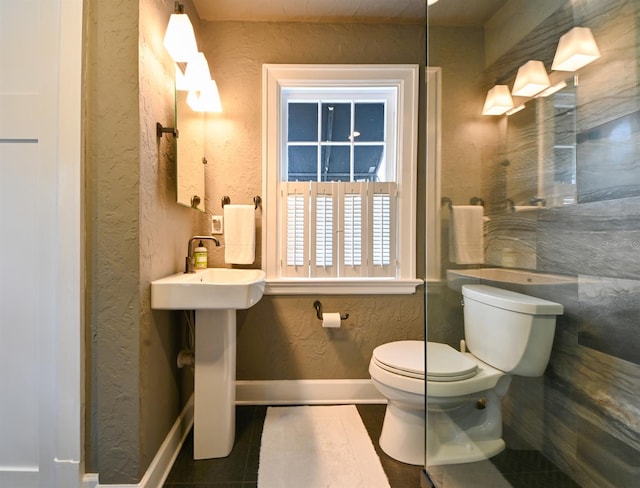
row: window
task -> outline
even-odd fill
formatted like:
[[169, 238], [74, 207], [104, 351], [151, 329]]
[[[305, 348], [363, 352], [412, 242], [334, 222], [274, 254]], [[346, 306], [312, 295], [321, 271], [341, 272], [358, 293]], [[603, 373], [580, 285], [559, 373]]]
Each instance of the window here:
[[412, 293], [421, 281], [415, 279], [415, 206], [417, 97], [418, 75], [417, 66], [399, 65], [264, 65], [263, 70], [264, 196], [263, 261], [267, 277], [267, 293]]

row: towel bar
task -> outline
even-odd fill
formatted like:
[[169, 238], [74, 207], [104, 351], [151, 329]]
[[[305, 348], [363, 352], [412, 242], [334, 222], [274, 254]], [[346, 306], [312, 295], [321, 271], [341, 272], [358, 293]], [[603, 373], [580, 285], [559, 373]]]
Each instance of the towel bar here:
[[[259, 206], [261, 206], [262, 201], [260, 196], [255, 196], [253, 199], [254, 205], [256, 210]], [[221, 200], [221, 206], [224, 208], [225, 205], [231, 203], [231, 200], [229, 196], [223, 196]]]
[[[479, 205], [484, 206], [485, 201], [481, 198], [475, 196], [470, 198], [469, 204], [472, 205]], [[450, 209], [453, 205], [453, 203], [450, 198], [445, 196], [441, 198], [441, 204], [442, 206], [447, 205]]]

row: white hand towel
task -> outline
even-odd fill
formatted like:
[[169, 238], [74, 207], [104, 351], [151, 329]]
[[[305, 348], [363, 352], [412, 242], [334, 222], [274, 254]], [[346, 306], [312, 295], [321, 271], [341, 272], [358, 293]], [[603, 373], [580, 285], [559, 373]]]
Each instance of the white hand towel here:
[[459, 264], [480, 264], [484, 263], [483, 225], [484, 221], [483, 214], [484, 208], [479, 205], [468, 205], [466, 206], [452, 206], [451, 213], [449, 239], [449, 261]]
[[224, 214], [225, 262], [231, 264], [252, 264], [255, 259], [255, 207], [252, 205], [240, 205], [226, 204], [223, 208]]

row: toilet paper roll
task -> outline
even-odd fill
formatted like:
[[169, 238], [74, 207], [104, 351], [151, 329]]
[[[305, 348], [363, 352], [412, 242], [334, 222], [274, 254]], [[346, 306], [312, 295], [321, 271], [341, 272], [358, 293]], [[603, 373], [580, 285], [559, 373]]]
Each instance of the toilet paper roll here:
[[341, 325], [341, 319], [339, 313], [323, 313], [322, 315], [323, 321], [322, 319], [322, 324], [324, 328], [339, 328]]

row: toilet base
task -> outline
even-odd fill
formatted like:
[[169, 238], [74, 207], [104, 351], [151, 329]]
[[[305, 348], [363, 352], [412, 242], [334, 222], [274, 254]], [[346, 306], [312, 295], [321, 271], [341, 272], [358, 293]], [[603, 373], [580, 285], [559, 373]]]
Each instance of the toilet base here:
[[380, 438], [380, 446], [383, 451], [391, 457], [406, 464], [419, 465], [424, 466], [425, 462], [425, 415], [424, 410], [411, 410], [399, 408], [394, 402], [390, 401], [387, 406], [384, 419], [382, 431]]
[[468, 463], [486, 460], [498, 454], [504, 450], [505, 446], [505, 442], [501, 439], [495, 439], [497, 440], [479, 441], [474, 442], [470, 441], [462, 445], [443, 445], [435, 454], [429, 449], [427, 464], [429, 466], [433, 466]]
[[[435, 405], [431, 396], [427, 400], [428, 413], [427, 440], [427, 466], [433, 466], [474, 462], [489, 459], [504, 450], [506, 444], [502, 438], [502, 422], [501, 399], [504, 393], [503, 388], [497, 388], [464, 397], [450, 398], [446, 408]], [[509, 382], [509, 378], [502, 383], [502, 387]], [[479, 399], [483, 400], [480, 407]]]

